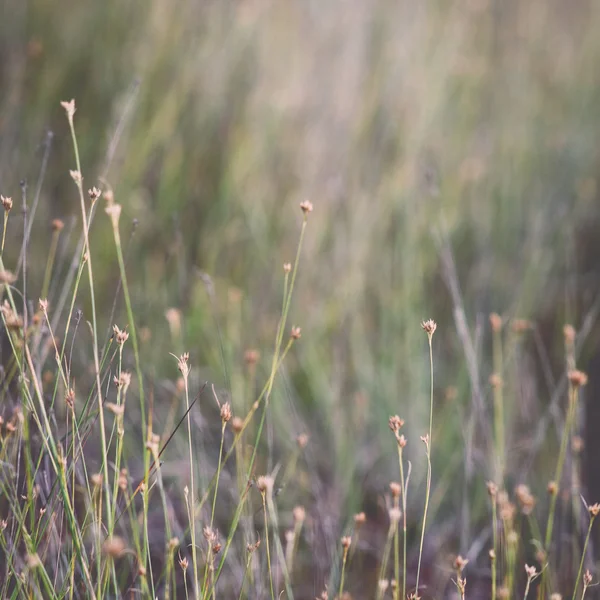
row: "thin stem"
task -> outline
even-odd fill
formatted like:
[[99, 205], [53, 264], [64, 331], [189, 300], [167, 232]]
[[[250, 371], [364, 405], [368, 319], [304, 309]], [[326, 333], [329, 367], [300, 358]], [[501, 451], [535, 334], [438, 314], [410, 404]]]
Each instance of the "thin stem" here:
[[265, 537], [268, 569], [270, 586], [271, 600], [275, 600], [271, 563], [269, 534], [266, 501], [266, 491], [261, 491], [262, 500], [265, 525]]
[[344, 588], [345, 572], [348, 554], [349, 546], [344, 546], [343, 553], [342, 567], [341, 574], [338, 597], [341, 599], [343, 594]]
[[430, 498], [432, 470], [431, 463], [432, 430], [433, 416], [433, 364], [432, 341], [433, 332], [428, 334], [430, 369], [430, 403], [429, 434], [426, 442], [427, 467], [428, 465], [425, 503], [422, 528], [420, 542], [418, 566], [417, 570], [416, 587], [415, 592], [418, 596], [421, 565], [424, 540], [429, 502]]
[[[577, 591], [582, 574], [587, 548], [589, 541], [593, 524], [595, 519], [596, 515], [592, 515], [590, 521], [585, 540], [578, 572], [573, 593], [573, 598], [576, 598]], [[583, 593], [585, 594], [585, 584]]]

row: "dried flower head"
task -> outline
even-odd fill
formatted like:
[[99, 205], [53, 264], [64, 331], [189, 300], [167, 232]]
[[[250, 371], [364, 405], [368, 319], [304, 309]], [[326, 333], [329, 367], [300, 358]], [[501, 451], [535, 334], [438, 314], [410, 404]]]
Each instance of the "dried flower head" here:
[[592, 582], [592, 575], [590, 571], [588, 570], [587, 569], [583, 576], [583, 582], [585, 587], [588, 587]]
[[588, 511], [591, 517], [594, 518], [600, 513], [600, 505], [599, 503], [595, 503], [595, 504], [588, 506]]
[[260, 354], [258, 350], [252, 349], [247, 349], [244, 354], [244, 359], [245, 363], [249, 366], [253, 366], [258, 362], [260, 358]]
[[402, 515], [402, 513], [399, 507], [391, 507], [388, 512], [390, 520], [390, 522], [394, 525], [399, 522]]
[[535, 566], [530, 566], [526, 564], [525, 565], [525, 571], [527, 576], [530, 580], [534, 578], [537, 574], [537, 570]]
[[572, 325], [566, 324], [563, 328], [563, 333], [566, 345], [571, 345], [574, 343], [576, 336], [576, 331], [574, 327]]
[[407, 441], [404, 435], [402, 434], [397, 438], [399, 447], [402, 448], [406, 447], [407, 443]]
[[15, 282], [17, 278], [15, 274], [14, 275], [11, 271], [5, 270], [0, 270], [0, 284], [9, 284], [9, 285]]
[[358, 513], [354, 515], [354, 520], [355, 528], [358, 529], [366, 522], [366, 515], [363, 511]]
[[341, 542], [342, 548], [346, 551], [347, 551], [351, 545], [352, 541], [352, 540], [351, 536], [344, 536], [341, 538]]
[[393, 498], [399, 498], [401, 494], [401, 487], [400, 483], [396, 482], [391, 482], [389, 485], [391, 494]]
[[558, 485], [556, 481], [549, 481], [547, 485], [547, 490], [550, 495], [556, 495], [558, 492]]
[[126, 545], [124, 540], [120, 537], [116, 536], [112, 536], [105, 541], [102, 547], [104, 553], [109, 556], [113, 558], [117, 558], [121, 556], [126, 549]]
[[458, 576], [456, 583], [457, 588], [462, 597], [464, 597], [466, 589], [466, 584], [467, 582], [465, 578], [459, 577]]
[[31, 553], [33, 554], [28, 554], [26, 558], [26, 562], [29, 569], [33, 570], [41, 566], [42, 564], [41, 560], [38, 554], [36, 553]]
[[186, 571], [188, 567], [189, 563], [187, 557], [179, 557], [179, 562], [180, 568], [184, 571]]
[[576, 454], [578, 454], [582, 452], [585, 446], [585, 444], [584, 439], [580, 436], [576, 435], [572, 437], [571, 447], [572, 451]]
[[106, 214], [110, 217], [112, 226], [116, 228], [118, 225], [122, 209], [121, 205], [117, 203], [111, 203], [106, 206], [105, 209]]
[[428, 335], [431, 338], [435, 332], [437, 327], [437, 325], [435, 321], [431, 319], [422, 322], [421, 325], [422, 328]]
[[491, 313], [489, 317], [491, 327], [493, 332], [496, 333], [500, 332], [500, 331], [502, 327], [502, 318], [499, 314], [495, 313]]
[[0, 196], [0, 200], [3, 206], [6, 213], [7, 213], [12, 209], [13, 203], [12, 198], [10, 197], [5, 197], [1, 195]]
[[123, 330], [120, 330], [118, 326], [117, 325], [113, 325], [113, 329], [114, 335], [115, 338], [117, 343], [122, 346], [127, 340], [129, 336], [129, 333]]
[[234, 433], [239, 434], [243, 429], [244, 422], [242, 418], [238, 416], [236, 416], [232, 418], [232, 422], [231, 426], [234, 432]]
[[486, 485], [487, 485], [488, 494], [490, 497], [495, 499], [497, 495], [498, 491], [498, 487], [497, 486], [494, 482], [490, 481], [488, 481]]
[[88, 189], [88, 195], [91, 201], [94, 202], [100, 197], [101, 193], [99, 189], [94, 186], [90, 189]]
[[307, 445], [309, 440], [309, 437], [307, 433], [300, 433], [296, 438], [296, 442], [298, 446], [300, 449], [304, 449]]
[[577, 369], [569, 371], [568, 376], [569, 381], [574, 388], [585, 386], [587, 384], [588, 378], [587, 374]]
[[265, 475], [258, 477], [257, 482], [257, 487], [261, 494], [268, 494], [268, 495], [272, 494], [274, 483], [273, 477]]
[[184, 378], [186, 380], [190, 372], [190, 368], [188, 363], [189, 359], [189, 354], [190, 353], [186, 352], [178, 358], [178, 368]]
[[220, 415], [222, 423], [227, 423], [232, 418], [232, 414], [231, 407], [229, 402], [226, 402], [221, 406], [220, 411]]
[[58, 219], [53, 219], [51, 223], [51, 227], [53, 231], [57, 232], [61, 231], [64, 227], [64, 222], [60, 219], [56, 218]]
[[299, 505], [295, 507], [294, 506], [293, 512], [292, 510], [294, 522], [300, 524], [304, 522], [306, 516], [306, 512], [304, 507]]
[[488, 554], [491, 561], [497, 560], [496, 559], [496, 552], [492, 549], [490, 549]]
[[79, 170], [70, 170], [70, 174], [73, 180], [77, 185], [81, 185], [83, 178]]
[[531, 514], [535, 506], [536, 502], [527, 485], [521, 484], [515, 488], [515, 495], [517, 499], [522, 510], [523, 514], [527, 515]]
[[124, 413], [124, 405], [120, 404], [116, 404], [111, 402], [106, 402], [105, 405], [106, 409], [113, 413], [116, 416], [122, 416]]
[[291, 263], [284, 263], [283, 268], [285, 274], [289, 274], [290, 273], [292, 268]]
[[291, 331], [291, 338], [295, 340], [296, 340], [300, 339], [301, 335], [301, 328], [296, 326], [292, 326]]
[[459, 573], [463, 573], [462, 572], [470, 560], [466, 559], [460, 555], [459, 555], [454, 559], [453, 566], [454, 570]]
[[305, 216], [306, 216], [311, 212], [313, 211], [313, 205], [310, 201], [306, 200], [300, 203], [300, 207]]
[[67, 114], [67, 116], [70, 122], [72, 122], [73, 117], [76, 111], [75, 102], [74, 98], [69, 101], [61, 101], [61, 105], [65, 110]]
[[492, 388], [494, 389], [498, 389], [502, 387], [503, 385], [503, 381], [502, 377], [498, 374], [496, 373], [492, 373], [489, 378], [489, 382]]
[[209, 526], [205, 526], [203, 530], [203, 535], [207, 542], [211, 545], [215, 543], [217, 539], [217, 533], [210, 527]]
[[388, 421], [390, 429], [396, 434], [403, 426], [405, 422], [405, 421], [398, 416], [399, 415], [393, 415], [395, 416], [390, 416]]
[[524, 319], [513, 319], [511, 323], [511, 328], [514, 333], [520, 334], [532, 329], [532, 325], [531, 321]]

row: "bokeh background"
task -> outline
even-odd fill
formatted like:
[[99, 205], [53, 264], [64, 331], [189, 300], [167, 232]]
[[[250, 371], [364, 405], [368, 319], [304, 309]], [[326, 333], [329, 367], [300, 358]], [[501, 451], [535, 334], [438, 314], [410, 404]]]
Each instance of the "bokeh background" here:
[[[506, 327], [507, 468], [510, 478], [544, 490], [557, 444], [564, 392], [563, 323], [571, 323], [582, 332], [577, 344], [582, 368], [593, 364], [599, 337], [600, 167], [600, 4], [591, 0], [459, 0], [331, 0], [318, 2], [135, 0], [3, 0], [0, 30], [0, 192], [18, 199], [23, 178], [34, 191], [47, 157], [29, 260], [31, 290], [40, 288], [53, 217], [67, 223], [55, 297], [80, 227], [78, 199], [68, 172], [74, 166], [70, 136], [60, 100], [77, 99], [76, 123], [86, 185], [111, 186], [123, 208], [122, 225], [136, 317], [144, 335], [143, 364], [159, 395], [178, 376], [171, 352], [189, 351], [198, 381], [208, 379], [244, 414], [253, 398], [243, 354], [250, 348], [261, 351], [256, 380], [262, 381], [267, 371], [282, 297], [282, 264], [293, 259], [302, 218], [297, 204], [307, 198], [313, 202], [290, 319], [303, 329], [277, 387], [264, 466], [287, 460], [300, 433], [310, 434], [303, 472], [280, 496], [290, 507], [300, 499], [322, 524], [312, 590], [327, 580], [340, 537], [354, 512], [364, 508], [373, 522], [385, 518], [384, 495], [398, 465], [387, 416], [397, 413], [406, 419], [415, 507], [421, 507], [425, 460], [418, 439], [427, 429], [429, 368], [427, 342], [419, 321], [432, 317], [439, 323], [434, 339], [435, 374], [433, 552], [469, 551], [487, 514], [485, 484], [492, 472], [490, 436], [491, 311], [532, 323], [524, 334]], [[102, 326], [107, 328], [119, 278], [108, 219], [100, 210], [91, 234]], [[19, 230], [9, 232], [7, 254], [18, 255]], [[198, 414], [217, 414], [209, 398]], [[585, 400], [593, 404], [594, 372]], [[593, 466], [594, 445], [586, 447], [586, 460]], [[593, 495], [594, 480], [584, 475], [586, 490]], [[125, 313], [119, 300], [116, 321]]]

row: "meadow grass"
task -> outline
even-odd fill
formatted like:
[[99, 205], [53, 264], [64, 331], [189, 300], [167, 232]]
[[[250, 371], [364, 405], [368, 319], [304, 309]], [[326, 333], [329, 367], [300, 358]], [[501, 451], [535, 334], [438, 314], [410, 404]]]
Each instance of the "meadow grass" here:
[[[506, 596], [591, 594], [594, 540], [584, 473], [586, 387], [574, 389], [571, 376], [596, 352], [598, 307], [596, 277], [598, 90], [598, 8], [589, 0], [568, 11], [558, 2], [408, 2], [326, 3], [316, 11], [261, 1], [243, 3], [83, 2], [76, 7], [36, 0], [26, 12], [13, 2], [0, 26], [10, 67], [0, 70], [1, 99], [0, 192], [15, 199], [4, 211], [2, 254], [5, 329], [0, 518], [4, 522], [2, 592], [5, 596], [112, 597], [127, 590], [148, 597], [306, 597], [342, 595], [407, 597], [419, 583], [421, 595]], [[431, 314], [439, 322], [430, 357], [420, 321]], [[58, 103], [71, 93], [79, 100], [74, 131]], [[398, 414], [406, 424], [390, 437], [389, 416]], [[308, 197], [316, 207], [309, 219], [297, 206]], [[460, 554], [468, 564], [458, 571], [448, 554]], [[260, 476], [273, 479], [273, 488], [255, 489]], [[425, 452], [418, 439], [427, 434], [432, 446]], [[578, 327], [560, 336], [564, 322]]]

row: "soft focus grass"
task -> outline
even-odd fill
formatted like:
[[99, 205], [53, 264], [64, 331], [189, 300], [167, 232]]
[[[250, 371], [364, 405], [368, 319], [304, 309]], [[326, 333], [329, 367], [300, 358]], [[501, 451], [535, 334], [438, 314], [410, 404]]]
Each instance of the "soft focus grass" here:
[[[412, 487], [424, 485], [425, 462], [417, 439], [428, 428], [428, 349], [418, 322], [432, 315], [437, 319], [434, 472], [431, 519], [441, 525], [459, 515], [468, 496], [469, 522], [477, 523], [487, 511], [483, 480], [494, 475], [489, 432], [476, 425], [475, 479], [465, 479], [465, 449], [469, 444], [472, 389], [461, 337], [456, 335], [453, 300], [445, 285], [439, 239], [452, 250], [467, 318], [474, 334], [484, 401], [490, 407], [491, 338], [486, 317], [492, 311], [537, 321], [548, 354], [561, 357], [563, 321], [580, 327], [594, 302], [599, 277], [585, 257], [598, 212], [597, 176], [600, 111], [600, 13], [592, 0], [571, 8], [561, 2], [396, 2], [388, 1], [307, 3], [295, 6], [266, 2], [78, 2], [34, 0], [28, 3], [7, 3], [0, 29], [2, 103], [0, 109], [0, 192], [18, 198], [20, 178], [36, 181], [46, 129], [55, 133], [30, 253], [31, 281], [41, 281], [51, 218], [78, 219], [78, 203], [64, 165], [72, 166], [70, 138], [59, 101], [76, 97], [78, 133], [86, 183], [92, 186], [102, 174], [123, 206], [122, 229], [136, 322], [144, 336], [141, 361], [159, 396], [177, 378], [170, 352], [190, 351], [198, 382], [208, 379], [230, 395], [235, 414], [244, 414], [251, 400], [242, 356], [247, 348], [261, 349], [260, 380], [268, 376], [270, 351], [281, 303], [281, 265], [294, 257], [298, 203], [308, 197], [315, 204], [290, 317], [304, 332], [275, 387], [270, 428], [274, 442], [264, 469], [292, 455], [296, 434], [310, 432], [303, 490], [312, 490], [320, 514], [333, 522], [323, 533], [323, 556], [335, 557], [348, 515], [360, 509], [366, 496], [381, 494], [397, 469], [386, 418], [397, 412], [410, 424], [411, 440], [406, 452], [413, 464]], [[506, 356], [507, 472], [516, 478], [520, 465], [547, 466], [544, 452], [530, 465], [527, 442], [553, 391], [536, 380], [541, 361], [530, 336]], [[111, 326], [109, 315], [118, 280], [110, 226], [99, 218], [91, 237], [102, 332]], [[8, 231], [7, 262], [18, 253], [19, 229]], [[544, 487], [551, 470], [531, 470], [527, 483]], [[181, 309], [181, 329], [168, 325], [165, 309]], [[175, 440], [172, 457], [186, 456], [186, 440]], [[106, 155], [116, 129], [120, 141], [108, 165]], [[218, 444], [218, 427], [204, 443], [207, 453]], [[466, 544], [465, 521], [452, 531]], [[312, 500], [290, 491], [290, 504]], [[422, 495], [416, 492], [407, 499], [420, 509]], [[556, 450], [559, 440], [548, 435], [547, 448]], [[127, 222], [139, 220], [131, 241]], [[584, 356], [599, 335], [593, 329]], [[125, 315], [119, 302], [115, 322]], [[318, 584], [329, 576], [325, 564]]]

